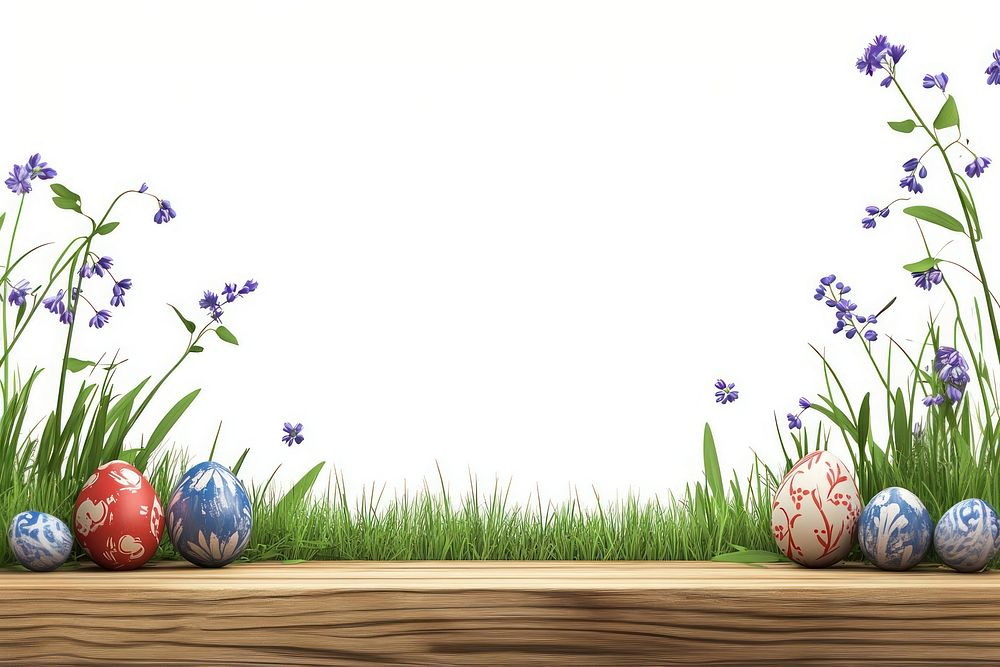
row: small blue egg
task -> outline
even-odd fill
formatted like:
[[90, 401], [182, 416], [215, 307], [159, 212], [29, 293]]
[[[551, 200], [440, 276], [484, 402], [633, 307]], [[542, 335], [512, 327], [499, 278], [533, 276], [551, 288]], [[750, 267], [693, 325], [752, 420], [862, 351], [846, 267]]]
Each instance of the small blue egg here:
[[252, 508], [246, 489], [227, 467], [210, 461], [198, 464], [187, 471], [171, 495], [166, 511], [167, 529], [172, 544], [183, 557], [196, 565], [207, 567], [220, 567], [236, 560], [248, 544], [252, 528]]
[[11, 522], [8, 533], [8, 542], [15, 557], [20, 564], [33, 571], [51, 571], [65, 563], [71, 554], [73, 543], [73, 537], [67, 525], [55, 516], [46, 513], [34, 511], [27, 511], [16, 515]]
[[977, 498], [960, 501], [944, 513], [938, 522], [934, 532], [934, 546], [942, 561], [959, 572], [977, 572], [984, 569], [1000, 548], [1000, 518], [990, 504]]
[[872, 498], [861, 513], [858, 523], [858, 537], [861, 550], [870, 561], [881, 569], [897, 571], [908, 570], [920, 562], [930, 547], [933, 526], [929, 512], [917, 496], [904, 488], [891, 487], [881, 491]]

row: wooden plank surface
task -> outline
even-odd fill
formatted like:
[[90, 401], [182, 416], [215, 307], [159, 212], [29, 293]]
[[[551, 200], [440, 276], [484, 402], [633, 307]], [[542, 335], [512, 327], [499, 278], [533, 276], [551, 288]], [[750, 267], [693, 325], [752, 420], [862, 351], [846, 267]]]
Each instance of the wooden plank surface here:
[[89, 567], [43, 574], [8, 569], [0, 572], [0, 662], [7, 664], [155, 664], [304, 665], [327, 664], [627, 665], [636, 664], [824, 664], [1000, 664], [1000, 572], [964, 576], [939, 567], [892, 574], [853, 564], [814, 571], [790, 565], [749, 566], [694, 562], [389, 562], [323, 562], [319, 563], [238, 565], [209, 571], [178, 563], [164, 563], [118, 574]]

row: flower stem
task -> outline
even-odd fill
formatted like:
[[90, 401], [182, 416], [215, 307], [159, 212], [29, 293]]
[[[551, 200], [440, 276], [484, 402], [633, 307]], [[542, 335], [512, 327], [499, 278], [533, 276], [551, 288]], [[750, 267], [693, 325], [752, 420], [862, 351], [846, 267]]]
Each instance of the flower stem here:
[[[10, 266], [16, 234], [23, 208], [26, 193], [22, 193], [10, 240], [5, 268]], [[2, 319], [3, 341], [4, 349], [6, 350], [8, 342], [7, 301], [8, 294], [7, 281], [4, 281], [2, 294], [3, 300], [3, 315]], [[5, 358], [3, 364], [3, 389], [2, 393], [5, 407], [7, 402], [9, 394], [9, 361]]]

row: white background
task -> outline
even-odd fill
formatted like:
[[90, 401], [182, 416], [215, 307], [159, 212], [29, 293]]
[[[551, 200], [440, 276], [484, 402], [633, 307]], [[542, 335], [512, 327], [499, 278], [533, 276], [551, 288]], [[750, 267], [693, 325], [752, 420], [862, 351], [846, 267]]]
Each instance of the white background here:
[[[866, 1], [820, 11], [800, 3], [400, 2], [76, 3], [51, 1], [6, 6], [0, 36], [5, 56], [0, 153], [6, 166], [38, 150], [95, 214], [119, 191], [146, 181], [179, 212], [168, 226], [153, 225], [153, 202], [138, 197], [115, 212], [123, 227], [99, 247], [136, 286], [106, 330], [80, 330], [78, 357], [119, 349], [129, 358], [118, 385], [164, 370], [183, 346], [184, 334], [166, 301], [195, 317], [201, 290], [254, 277], [261, 290], [226, 313], [225, 322], [241, 339], [239, 349], [214, 340], [169, 383], [155, 413], [197, 385], [203, 393], [173, 434], [178, 445], [204, 456], [219, 420], [224, 421], [219, 459], [230, 463], [249, 445], [248, 474], [260, 481], [277, 465], [286, 485], [320, 459], [337, 466], [354, 488], [373, 481], [394, 488], [434, 477], [436, 461], [455, 490], [464, 489], [470, 471], [485, 483], [512, 478], [517, 499], [538, 488], [545, 497], [636, 492], [662, 495], [700, 477], [702, 424], [713, 423], [725, 467], [745, 472], [755, 450], [775, 462], [774, 420], [821, 387], [820, 366], [808, 343], [824, 346], [859, 394], [877, 387], [860, 347], [833, 336], [831, 312], [810, 298], [818, 276], [834, 271], [851, 283], [863, 311], [900, 299], [878, 328], [902, 339], [921, 337], [923, 316], [944, 301], [913, 288], [901, 265], [924, 256], [911, 223], [897, 211], [870, 233], [859, 227], [863, 207], [899, 196], [900, 164], [925, 148], [921, 136], [893, 134], [883, 121], [908, 117], [899, 98], [853, 68], [862, 47], [879, 30], [910, 47], [899, 72], [928, 117], [935, 115], [941, 96], [918, 85], [925, 72], [948, 72], [968, 137], [986, 154], [1000, 158], [1000, 87], [986, 88], [983, 71], [1000, 40], [996, 10], [978, 2], [883, 7]], [[52, 206], [41, 186], [28, 197], [21, 247], [81, 231], [81, 220]], [[18, 360], [23, 369], [42, 362], [53, 379], [63, 328], [42, 311]], [[1000, 166], [976, 184], [990, 252]], [[924, 203], [956, 209], [941, 167], [932, 161]], [[736, 381], [742, 398], [731, 406], [713, 404], [715, 378]], [[284, 420], [304, 422], [306, 442], [289, 450], [278, 440]], [[48, 384], [33, 405], [40, 419], [54, 390]], [[87, 295], [104, 300], [109, 286], [91, 283]], [[0, 208], [12, 214], [17, 199], [4, 191]], [[964, 261], [967, 249], [958, 242], [947, 251]], [[24, 276], [39, 281], [40, 263]]]

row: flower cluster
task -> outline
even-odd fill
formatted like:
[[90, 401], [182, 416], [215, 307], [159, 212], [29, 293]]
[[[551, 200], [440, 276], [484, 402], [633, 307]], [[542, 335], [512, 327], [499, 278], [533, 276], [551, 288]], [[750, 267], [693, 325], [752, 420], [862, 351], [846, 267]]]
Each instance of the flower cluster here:
[[[962, 399], [966, 387], [970, 380], [968, 363], [961, 354], [954, 348], [946, 346], [940, 346], [936, 353], [933, 368], [939, 379], [945, 386], [945, 394], [952, 403], [958, 403]], [[941, 395], [924, 398], [924, 404], [928, 406], [933, 405], [940, 405], [944, 400]]]
[[890, 212], [889, 206], [882, 207], [871, 205], [865, 208], [866, 214], [867, 214], [862, 220], [862, 226], [866, 229], [872, 229], [876, 227], [877, 219], [878, 217], [885, 218], [889, 216]]
[[49, 180], [57, 175], [56, 170], [48, 166], [47, 162], [41, 161], [40, 154], [36, 153], [29, 157], [24, 165], [14, 164], [5, 183], [9, 190], [15, 194], [26, 194], [32, 190], [31, 182], [37, 178], [41, 180]]
[[918, 158], [912, 158], [903, 164], [903, 170], [908, 173], [900, 181], [900, 187], [906, 189], [915, 194], [924, 192], [923, 186], [916, 178], [926, 178], [928, 172], [925, 166], [923, 166]]
[[305, 438], [302, 434], [303, 426], [300, 422], [293, 426], [290, 422], [285, 422], [283, 428], [285, 434], [282, 438], [282, 441], [290, 447], [293, 444], [301, 444]]
[[209, 311], [211, 318], [217, 322], [221, 322], [221, 318], [224, 313], [222, 306], [233, 302], [239, 297], [243, 297], [255, 291], [259, 284], [251, 278], [245, 282], [243, 286], [238, 288], [237, 283], [226, 283], [222, 291], [218, 294], [208, 290], [204, 291], [203, 296], [199, 301], [199, 307]]
[[723, 379], [718, 379], [714, 385], [717, 390], [715, 393], [716, 402], [722, 404], [735, 402], [739, 397], [739, 392], [735, 388], [735, 383], [726, 383]]
[[835, 334], [845, 331], [845, 335], [849, 340], [860, 334], [866, 341], [873, 342], [877, 340], [879, 334], [870, 326], [877, 323], [876, 315], [856, 315], [858, 305], [844, 296], [851, 292], [851, 287], [841, 282], [836, 282], [836, 276], [832, 274], [819, 279], [820, 285], [815, 289], [814, 299], [818, 301], [825, 301], [826, 305], [834, 309], [837, 322], [833, 332]]
[[893, 79], [893, 74], [895, 66], [902, 58], [906, 51], [905, 46], [890, 44], [886, 35], [878, 35], [873, 40], [864, 50], [861, 57], [857, 59], [856, 66], [860, 73], [872, 76], [878, 70], [885, 70], [888, 74], [879, 84], [884, 87], [889, 87]]
[[800, 409], [798, 413], [788, 413], [786, 417], [788, 421], [788, 426], [790, 430], [801, 429], [802, 425], [801, 416], [806, 410], [812, 407], [812, 403], [802, 396], [798, 402]]

